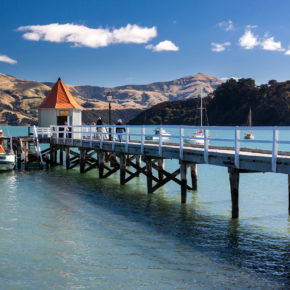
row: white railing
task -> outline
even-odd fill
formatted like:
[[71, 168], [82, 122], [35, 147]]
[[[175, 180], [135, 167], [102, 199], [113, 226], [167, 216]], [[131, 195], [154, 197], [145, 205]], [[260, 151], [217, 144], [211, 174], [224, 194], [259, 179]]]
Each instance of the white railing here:
[[[142, 155], [144, 152], [145, 145], [151, 144], [158, 145], [158, 153], [162, 158], [164, 143], [179, 146], [179, 151], [180, 159], [183, 159], [184, 149], [189, 148], [191, 144], [198, 144], [198, 147], [203, 149], [204, 158], [204, 162], [208, 164], [209, 158], [209, 145], [219, 145], [230, 144], [234, 152], [234, 164], [237, 169], [240, 165], [240, 151], [241, 143], [246, 144], [243, 147], [249, 148], [247, 144], [256, 144], [260, 150], [265, 145], [271, 146], [272, 171], [276, 173], [278, 150], [278, 145], [289, 145], [289, 149], [283, 151], [290, 151], [290, 127], [250, 127], [210, 126], [201, 127], [193, 126], [178, 126], [170, 125], [156, 126], [150, 125], [138, 126], [116, 125], [112, 126], [105, 125], [101, 126], [52, 126], [49, 128], [37, 128], [37, 134], [42, 138], [51, 137], [58, 139], [67, 139], [73, 144], [73, 139], [81, 140], [81, 146], [84, 140], [89, 141], [91, 145], [95, 142], [99, 142], [102, 149], [104, 142], [110, 142], [112, 150], [115, 150], [116, 144], [121, 142], [125, 144], [125, 151], [128, 152], [128, 147], [130, 143], [140, 143]], [[259, 131], [264, 131], [269, 132], [272, 137], [265, 139], [244, 139], [240, 137], [241, 132], [250, 130], [254, 132]], [[226, 132], [232, 134], [230, 138], [220, 138], [217, 133], [215, 137], [209, 135], [214, 131], [221, 132]], [[279, 140], [279, 131], [289, 131], [289, 140]], [[173, 134], [170, 134], [165, 130], [171, 130]], [[195, 134], [201, 130], [202, 134]]]

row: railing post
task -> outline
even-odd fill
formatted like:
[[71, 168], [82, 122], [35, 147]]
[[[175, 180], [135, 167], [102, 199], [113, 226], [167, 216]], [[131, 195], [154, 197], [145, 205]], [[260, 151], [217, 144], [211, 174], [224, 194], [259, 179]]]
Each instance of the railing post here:
[[92, 127], [91, 124], [89, 128], [90, 128], [89, 132], [90, 130], [90, 147], [92, 147]]
[[112, 143], [112, 151], [114, 151], [115, 147], [115, 132], [116, 128], [114, 126], [111, 131], [112, 133], [112, 139], [111, 137]]
[[183, 139], [184, 135], [184, 128], [182, 127], [180, 127], [180, 160], [184, 159], [183, 158], [183, 146], [184, 144], [183, 145], [184, 137]]
[[204, 132], [204, 162], [207, 163], [208, 163], [208, 129], [205, 129]]
[[272, 171], [275, 172], [276, 172], [277, 168], [277, 163], [278, 147], [278, 140], [279, 132], [277, 128], [275, 127], [273, 130], [273, 135], [272, 152]]
[[125, 151], [128, 152], [128, 148], [129, 138], [129, 132], [130, 128], [129, 130], [128, 126], [126, 126], [126, 138]]
[[101, 126], [100, 139], [100, 149], [104, 148], [103, 147], [103, 131]]
[[235, 129], [235, 167], [238, 168], [239, 168], [239, 160], [240, 144], [240, 131], [238, 126], [236, 126]]
[[160, 126], [159, 131], [159, 151], [158, 149], [159, 153], [159, 156], [162, 156], [162, 126]]
[[55, 127], [57, 128], [57, 143], [59, 143], [59, 126]]
[[142, 126], [141, 133], [141, 154], [144, 154], [144, 147], [145, 133], [145, 128], [146, 127]]

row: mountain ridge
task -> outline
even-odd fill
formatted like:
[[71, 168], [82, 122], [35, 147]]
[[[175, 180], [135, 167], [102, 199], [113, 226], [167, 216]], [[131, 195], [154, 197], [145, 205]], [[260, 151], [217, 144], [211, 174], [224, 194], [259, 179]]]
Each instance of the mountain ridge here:
[[[128, 85], [118, 86], [110, 89], [113, 97], [112, 109], [119, 112], [117, 115], [127, 121], [129, 120], [126, 111], [130, 110], [130, 118], [134, 116], [134, 112], [138, 113], [142, 110], [147, 109], [161, 102], [179, 100], [185, 100], [199, 96], [201, 87], [204, 94], [211, 92], [219, 86], [223, 81], [215, 77], [199, 73], [197, 74], [188, 76], [174, 80], [163, 82], [158, 82], [142, 85]], [[0, 110], [0, 121], [13, 125], [18, 125], [35, 124], [37, 121], [37, 108], [42, 101], [49, 92], [54, 83], [32, 81], [18, 78], [0, 73], [0, 95], [1, 99]], [[107, 88], [98, 86], [84, 85], [78, 86], [66, 84], [67, 87], [80, 104], [90, 111], [90, 118], [85, 118], [86, 122], [94, 118], [94, 113], [104, 115], [105, 119], [108, 105], [105, 95]], [[85, 110], [84, 115], [87, 114]]]

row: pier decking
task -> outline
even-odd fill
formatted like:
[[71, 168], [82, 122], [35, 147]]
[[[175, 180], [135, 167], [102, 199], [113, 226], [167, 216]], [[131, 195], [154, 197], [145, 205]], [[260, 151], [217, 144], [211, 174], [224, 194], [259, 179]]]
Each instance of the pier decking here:
[[[168, 129], [170, 128], [179, 133], [169, 141], [163, 141], [162, 128], [160, 128], [157, 142], [145, 140], [155, 126], [125, 126], [126, 130], [122, 135], [123, 141], [119, 142], [117, 137], [121, 133], [116, 133], [117, 126], [111, 126], [111, 135], [99, 127], [93, 126], [52, 126], [48, 128], [38, 128], [34, 130], [34, 137], [41, 143], [49, 144], [50, 148], [40, 154], [48, 166], [59, 164], [63, 165], [65, 156], [66, 168], [70, 169], [79, 166], [80, 172], [84, 173], [95, 168], [99, 168], [99, 178], [105, 178], [120, 170], [120, 183], [124, 184], [141, 174], [146, 175], [148, 194], [153, 192], [168, 182], [173, 181], [181, 186], [181, 202], [185, 204], [187, 190], [197, 190], [197, 164], [207, 164], [226, 167], [228, 168], [231, 189], [232, 211], [232, 217], [236, 219], [239, 215], [239, 177], [241, 173], [273, 172], [288, 174], [289, 194], [290, 194], [290, 141], [284, 140], [279, 140], [279, 131], [290, 131], [290, 127], [257, 127], [256, 129], [270, 132], [272, 136], [271, 140], [245, 140], [240, 138], [240, 131], [249, 129], [245, 127], [203, 127], [204, 136], [203, 145], [194, 144], [194, 136], [190, 137], [184, 134], [185, 130], [200, 130], [196, 127], [174, 126], [162, 126]], [[234, 138], [215, 138], [209, 137], [209, 132], [214, 130], [232, 131]], [[259, 144], [271, 144], [271, 150], [259, 148], [255, 149], [247, 147], [240, 148], [241, 142], [249, 142]], [[173, 172], [168, 172], [165, 168], [166, 159], [175, 159], [179, 161], [179, 167]], [[220, 146], [208, 144], [216, 142], [231, 143], [235, 146]], [[289, 145], [289, 151], [278, 151], [278, 145]], [[190, 168], [191, 186], [188, 182], [187, 169]], [[288, 211], [290, 215], [290, 195], [289, 196]], [[191, 139], [191, 144], [183, 141]], [[78, 148], [78, 152], [71, 148]]]

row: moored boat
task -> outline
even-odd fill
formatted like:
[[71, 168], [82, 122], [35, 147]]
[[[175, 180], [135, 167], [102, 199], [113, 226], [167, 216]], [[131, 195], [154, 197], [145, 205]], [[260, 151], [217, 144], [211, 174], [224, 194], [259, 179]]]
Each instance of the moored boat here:
[[[253, 135], [252, 131], [247, 131], [249, 132], [245, 132], [244, 137], [244, 139], [254, 139], [254, 133]], [[252, 127], [252, 111], [250, 107], [249, 112], [248, 119], [248, 123], [247, 121], [249, 127]]]
[[[160, 133], [160, 129], [158, 128], [157, 127], [154, 131], [154, 135], [150, 135], [145, 137], [146, 140], [158, 141], [159, 139]], [[162, 140], [167, 140], [171, 139], [171, 134], [162, 128], [161, 130]]]
[[[13, 154], [12, 145], [12, 138], [6, 137], [3, 136], [3, 132], [4, 131], [0, 130], [0, 171], [5, 171], [12, 170], [14, 167], [16, 162], [16, 158], [14, 152]], [[10, 139], [10, 148], [7, 148], [8, 144], [5, 142]]]

